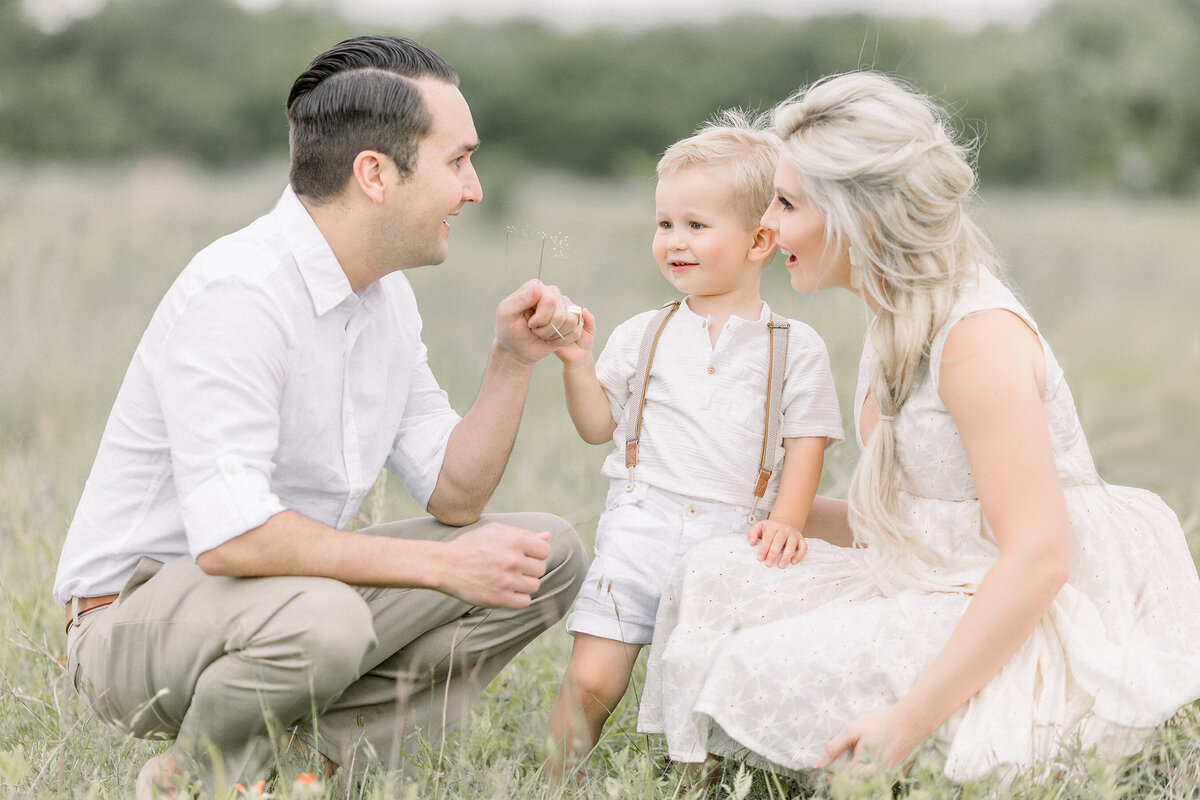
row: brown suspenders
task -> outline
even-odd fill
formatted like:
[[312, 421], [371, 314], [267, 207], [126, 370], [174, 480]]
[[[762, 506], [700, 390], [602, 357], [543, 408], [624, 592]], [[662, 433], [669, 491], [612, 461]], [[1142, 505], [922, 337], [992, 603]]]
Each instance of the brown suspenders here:
[[[773, 471], [780, 424], [783, 382], [786, 370], [789, 324], [773, 312], [768, 326], [769, 338], [768, 389], [766, 396], [765, 420], [760, 463], [753, 491], [754, 498], [749, 517], [754, 522], [757, 505], [763, 496]], [[648, 380], [658, 342], [670, 318], [679, 308], [681, 301], [675, 300], [663, 306], [649, 322], [642, 338], [629, 401], [626, 407], [626, 466], [628, 470], [627, 490], [632, 490], [634, 469], [638, 462], [638, 446]]]

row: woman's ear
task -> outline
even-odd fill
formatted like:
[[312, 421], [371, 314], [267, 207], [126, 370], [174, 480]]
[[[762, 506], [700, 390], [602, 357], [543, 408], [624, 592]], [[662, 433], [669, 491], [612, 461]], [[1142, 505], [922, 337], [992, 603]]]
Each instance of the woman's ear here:
[[384, 200], [389, 182], [387, 178], [390, 169], [394, 169], [394, 164], [389, 157], [377, 151], [371, 150], [363, 150], [358, 153], [353, 161], [352, 172], [353, 182], [363, 194], [374, 204], [381, 204]]
[[747, 257], [749, 261], [766, 263], [774, 254], [776, 250], [776, 232], [760, 225], [756, 228]]

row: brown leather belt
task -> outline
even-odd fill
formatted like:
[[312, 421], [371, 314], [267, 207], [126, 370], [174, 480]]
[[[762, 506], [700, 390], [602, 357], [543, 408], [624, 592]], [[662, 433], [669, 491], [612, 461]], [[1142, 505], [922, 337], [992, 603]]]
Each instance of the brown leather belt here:
[[66, 605], [66, 630], [85, 613], [111, 604], [118, 598], [117, 594], [80, 598], [72, 598]]

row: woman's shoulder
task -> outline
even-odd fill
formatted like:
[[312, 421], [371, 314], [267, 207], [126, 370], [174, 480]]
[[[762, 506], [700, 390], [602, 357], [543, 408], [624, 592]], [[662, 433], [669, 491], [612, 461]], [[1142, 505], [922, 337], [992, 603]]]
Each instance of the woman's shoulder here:
[[935, 334], [931, 349], [931, 357], [940, 352], [950, 331], [965, 318], [989, 311], [1006, 311], [1019, 318], [1036, 333], [1040, 333], [1035, 321], [1009, 285], [991, 270], [982, 265], [959, 286], [955, 299], [939, 331]]
[[[945, 321], [931, 343], [929, 358], [931, 371], [936, 385], [948, 342], [952, 337], [959, 346], [975, 347], [986, 343], [974, 341], [982, 337], [1008, 337], [1012, 332], [1027, 329], [1033, 333], [1044, 351], [1045, 344], [1035, 321], [1010, 287], [989, 269], [981, 265], [975, 274], [960, 287], [958, 295]], [[965, 327], [959, 324], [968, 318], [973, 321]], [[988, 312], [998, 312], [995, 316]], [[1012, 327], [1015, 322], [1020, 327]]]
[[959, 286], [957, 294], [946, 323], [940, 333], [944, 335], [955, 324], [966, 316], [994, 309], [1010, 311], [1036, 329], [1033, 319], [1012, 288], [989, 268], [981, 266]]

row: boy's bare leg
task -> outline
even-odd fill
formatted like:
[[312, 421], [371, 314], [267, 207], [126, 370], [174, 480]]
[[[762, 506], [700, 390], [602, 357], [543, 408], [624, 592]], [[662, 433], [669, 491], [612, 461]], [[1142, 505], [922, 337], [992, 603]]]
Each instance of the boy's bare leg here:
[[562, 687], [550, 715], [548, 724], [552, 746], [546, 765], [547, 773], [556, 780], [579, 771], [598, 741], [604, 725], [627, 689], [634, 664], [642, 645], [625, 643], [578, 632], [575, 636], [571, 657], [564, 676]]

